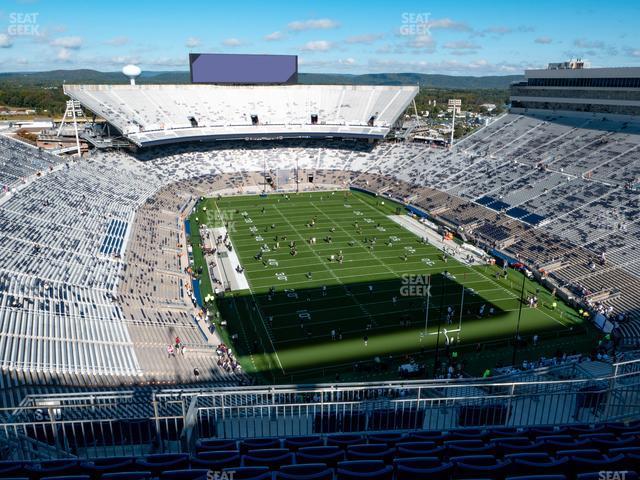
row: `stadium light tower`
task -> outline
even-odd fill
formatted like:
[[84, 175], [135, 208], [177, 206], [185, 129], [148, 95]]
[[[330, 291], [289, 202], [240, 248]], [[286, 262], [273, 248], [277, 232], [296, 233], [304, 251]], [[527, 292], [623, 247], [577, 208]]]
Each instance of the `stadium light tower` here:
[[452, 111], [452, 124], [451, 129], [450, 150], [453, 146], [455, 121], [456, 114], [460, 112], [461, 103], [461, 99], [450, 99], [448, 102], [448, 111]]
[[127, 64], [129, 65], [124, 66], [122, 70], [122, 73], [128, 77], [129, 77], [131, 86], [132, 85], [136, 85], [135, 80], [141, 73], [141, 69], [137, 66], [132, 64]]

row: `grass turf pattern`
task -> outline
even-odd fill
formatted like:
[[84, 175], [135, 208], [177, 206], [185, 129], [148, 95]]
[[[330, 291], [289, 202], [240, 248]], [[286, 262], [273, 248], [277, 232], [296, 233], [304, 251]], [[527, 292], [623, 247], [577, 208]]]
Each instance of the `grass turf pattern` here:
[[[508, 271], [507, 278], [496, 279], [497, 266], [469, 266], [450, 258], [445, 261], [442, 252], [391, 220], [388, 216], [407, 213], [388, 200], [359, 192], [336, 191], [307, 193], [223, 197], [201, 201], [191, 217], [192, 237], [196, 267], [203, 262], [199, 247], [198, 225], [228, 226], [229, 235], [249, 282], [250, 290], [228, 293], [217, 303], [222, 315], [228, 322], [228, 333], [239, 335], [234, 346], [247, 371], [262, 372], [271, 371], [281, 375], [302, 370], [369, 359], [374, 357], [433, 349], [437, 344], [466, 345], [515, 336], [523, 275], [513, 270]], [[523, 305], [520, 329], [522, 336], [560, 330], [571, 330], [584, 322], [573, 310], [558, 301], [556, 309], [551, 308], [552, 296], [536, 283], [525, 280], [525, 298], [536, 293], [540, 300], [538, 309]], [[430, 296], [405, 296], [407, 279], [410, 275], [430, 275]], [[210, 284], [203, 279], [203, 296], [210, 292]], [[298, 255], [291, 255], [290, 242], [295, 242]], [[419, 285], [422, 277], [409, 277]], [[343, 262], [335, 261], [342, 254]], [[416, 293], [425, 293], [421, 286]]]

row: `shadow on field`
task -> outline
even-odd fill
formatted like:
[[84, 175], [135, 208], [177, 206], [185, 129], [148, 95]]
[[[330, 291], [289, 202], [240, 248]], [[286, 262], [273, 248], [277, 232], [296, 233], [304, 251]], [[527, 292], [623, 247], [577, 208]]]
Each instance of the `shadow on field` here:
[[233, 338], [234, 348], [239, 356], [252, 355], [257, 372], [282, 374], [344, 364], [346, 368], [354, 362], [430, 351], [437, 348], [445, 349], [447, 345], [474, 344], [485, 340], [514, 338], [519, 298], [500, 299], [498, 306], [479, 294], [470, 286], [463, 287], [464, 278], [438, 272], [429, 279], [425, 276], [408, 276], [384, 281], [355, 283], [346, 285], [314, 286], [306, 289], [286, 290], [284, 283], [277, 285], [275, 293], [249, 294], [229, 294], [217, 300], [222, 316], [226, 320], [229, 337]]

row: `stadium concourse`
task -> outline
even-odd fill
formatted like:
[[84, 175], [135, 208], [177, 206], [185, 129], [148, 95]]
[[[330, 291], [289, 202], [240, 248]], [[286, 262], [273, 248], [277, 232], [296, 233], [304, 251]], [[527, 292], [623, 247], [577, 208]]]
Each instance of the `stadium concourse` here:
[[[10, 139], [0, 138], [2, 196], [0, 200], [0, 343], [4, 404], [13, 404], [22, 395], [59, 384], [92, 388], [132, 384], [179, 384], [194, 381], [194, 367], [200, 369], [199, 383], [233, 386], [247, 381], [242, 372], [218, 366], [216, 351], [218, 340], [206, 327], [194, 305], [184, 252], [186, 245], [183, 221], [199, 197], [238, 192], [259, 193], [264, 187], [264, 171], [273, 178], [301, 178], [300, 189], [309, 190], [355, 186], [406, 201], [488, 249], [496, 249], [542, 272], [562, 293], [596, 314], [600, 312], [615, 322], [623, 344], [634, 346], [640, 341], [639, 221], [640, 131], [637, 125], [608, 121], [508, 114], [461, 141], [451, 152], [416, 144], [328, 139], [245, 141], [171, 145], [142, 149], [135, 153], [100, 150], [79, 161], [64, 160]], [[187, 348], [183, 355], [167, 356], [166, 348], [177, 336]], [[120, 114], [104, 111], [107, 118]]]

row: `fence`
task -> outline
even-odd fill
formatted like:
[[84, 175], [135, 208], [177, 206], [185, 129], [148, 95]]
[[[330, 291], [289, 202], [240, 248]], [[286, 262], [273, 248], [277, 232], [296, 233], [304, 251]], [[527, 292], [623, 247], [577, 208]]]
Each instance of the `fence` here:
[[619, 421], [640, 418], [640, 359], [612, 364], [611, 373], [597, 378], [578, 378], [559, 380], [528, 379], [519, 381], [513, 379], [431, 380], [397, 382], [259, 387], [229, 387], [210, 389], [123, 391], [78, 395], [28, 396], [16, 410], [1, 412], [0, 447], [4, 458], [21, 460], [76, 457], [83, 458], [168, 452], [190, 452], [199, 438], [232, 438], [319, 435], [341, 432], [409, 431], [423, 429], [444, 431], [456, 428], [497, 426], [512, 427]]

